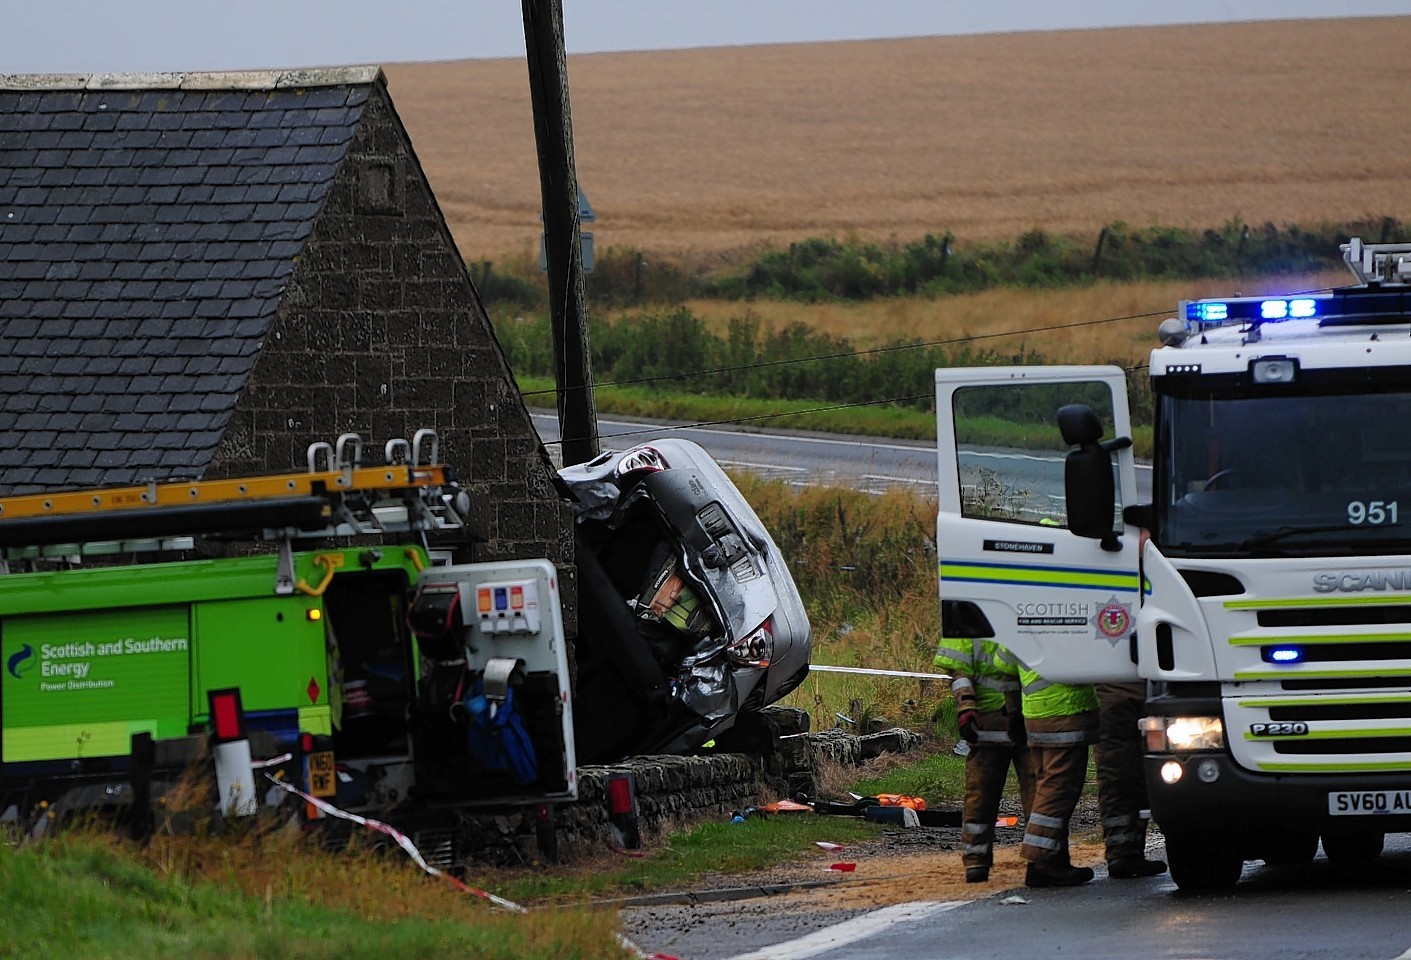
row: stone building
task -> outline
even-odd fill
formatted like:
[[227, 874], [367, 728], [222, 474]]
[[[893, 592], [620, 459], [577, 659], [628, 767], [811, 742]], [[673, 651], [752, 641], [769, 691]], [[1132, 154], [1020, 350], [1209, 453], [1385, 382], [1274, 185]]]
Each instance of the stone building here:
[[439, 432], [440, 458], [456, 467], [476, 506], [477, 559], [547, 556], [563, 565], [572, 563], [572, 514], [554, 486], [552, 465], [532, 424], [485, 313], [377, 67], [283, 72], [189, 74], [0, 76], [0, 493], [302, 469], [308, 443], [359, 432], [377, 463], [384, 442], [428, 426]]

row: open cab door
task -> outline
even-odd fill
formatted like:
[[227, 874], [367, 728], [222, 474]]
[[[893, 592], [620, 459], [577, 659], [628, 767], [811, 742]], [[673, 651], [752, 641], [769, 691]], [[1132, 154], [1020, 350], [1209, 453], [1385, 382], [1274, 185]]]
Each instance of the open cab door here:
[[1139, 601], [1139, 528], [1123, 525], [1122, 506], [1137, 501], [1136, 473], [1130, 442], [1131, 428], [1124, 372], [1115, 366], [945, 368], [936, 371], [939, 470], [937, 540], [943, 635], [950, 637], [992, 637], [1049, 680], [1068, 682], [1137, 680], [1135, 634]]

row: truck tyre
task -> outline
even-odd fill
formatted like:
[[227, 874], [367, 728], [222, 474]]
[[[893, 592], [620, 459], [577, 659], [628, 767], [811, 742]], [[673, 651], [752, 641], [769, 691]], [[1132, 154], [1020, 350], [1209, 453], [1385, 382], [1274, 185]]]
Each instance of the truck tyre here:
[[1168, 835], [1166, 837], [1166, 852], [1172, 878], [1180, 889], [1187, 892], [1201, 892], [1231, 889], [1238, 882], [1243, 868], [1243, 860], [1239, 852], [1216, 841], [1192, 834]]
[[1307, 864], [1315, 858], [1318, 848], [1318, 839], [1316, 834], [1286, 833], [1273, 838], [1260, 847], [1260, 855], [1266, 864], [1272, 866], [1290, 866]]
[[1333, 864], [1364, 864], [1378, 858], [1383, 850], [1385, 833], [1376, 831], [1330, 835], [1322, 837], [1323, 851]]

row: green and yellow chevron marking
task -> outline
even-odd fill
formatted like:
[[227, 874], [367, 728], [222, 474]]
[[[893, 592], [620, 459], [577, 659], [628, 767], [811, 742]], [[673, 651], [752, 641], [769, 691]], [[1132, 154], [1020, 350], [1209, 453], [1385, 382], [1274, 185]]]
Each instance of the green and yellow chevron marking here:
[[1302, 644], [1388, 643], [1397, 642], [1411, 642], [1411, 634], [1404, 632], [1393, 634], [1329, 634], [1307, 635], [1280, 635], [1276, 637], [1267, 635], [1236, 635], [1228, 637], [1228, 643], [1233, 646], [1252, 646]]
[[1311, 670], [1301, 669], [1296, 671], [1272, 669], [1265, 671], [1236, 671], [1233, 678], [1237, 681], [1251, 680], [1326, 679], [1396, 677], [1411, 676], [1411, 668], [1395, 668], [1390, 666], [1377, 669], [1345, 670]]
[[939, 576], [943, 580], [989, 583], [1000, 585], [1029, 585], [1071, 587], [1135, 592], [1138, 586], [1136, 574], [1095, 572], [1023, 566], [1008, 567], [955, 563], [941, 563], [939, 567]]
[[1407, 772], [1409, 766], [1405, 760], [1389, 760], [1354, 763], [1339, 762], [1327, 765], [1306, 763], [1262, 762], [1255, 764], [1259, 770], [1274, 773], [1334, 773], [1387, 772]]
[[1411, 603], [1411, 595], [1403, 594], [1390, 595], [1383, 594], [1379, 595], [1301, 597], [1289, 598], [1267, 598], [1244, 600], [1227, 600], [1223, 605], [1226, 609], [1241, 610], [1277, 609], [1281, 608], [1392, 605]]
[[1236, 701], [1240, 707], [1259, 708], [1362, 705], [1367, 704], [1404, 703], [1411, 707], [1411, 694], [1372, 695], [1364, 696], [1328, 696], [1318, 693], [1302, 698], [1241, 698]]

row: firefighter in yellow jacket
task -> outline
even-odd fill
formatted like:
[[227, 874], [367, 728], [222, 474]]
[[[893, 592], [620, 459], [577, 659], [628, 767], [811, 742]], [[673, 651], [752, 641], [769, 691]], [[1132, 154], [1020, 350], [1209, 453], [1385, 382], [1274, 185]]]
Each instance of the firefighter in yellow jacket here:
[[1024, 726], [1020, 708], [1018, 660], [1007, 650], [987, 638], [942, 638], [933, 661], [938, 669], [950, 675], [959, 735], [972, 747], [966, 757], [962, 858], [967, 883], [987, 882], [992, 864], [996, 819], [1011, 765], [1015, 771], [1023, 809], [1028, 816], [1033, 794], [1033, 780], [1024, 739]]
[[1099, 729], [1098, 701], [1093, 685], [1070, 685], [1049, 681], [1021, 662], [1019, 666], [1023, 710], [1031, 762], [1035, 778], [1035, 794], [1019, 856], [1027, 862], [1025, 885], [1032, 887], [1072, 886], [1088, 882], [1094, 875], [1090, 868], [1072, 866], [1069, 856], [1069, 824], [1085, 784], [1089, 746], [1097, 741]]

